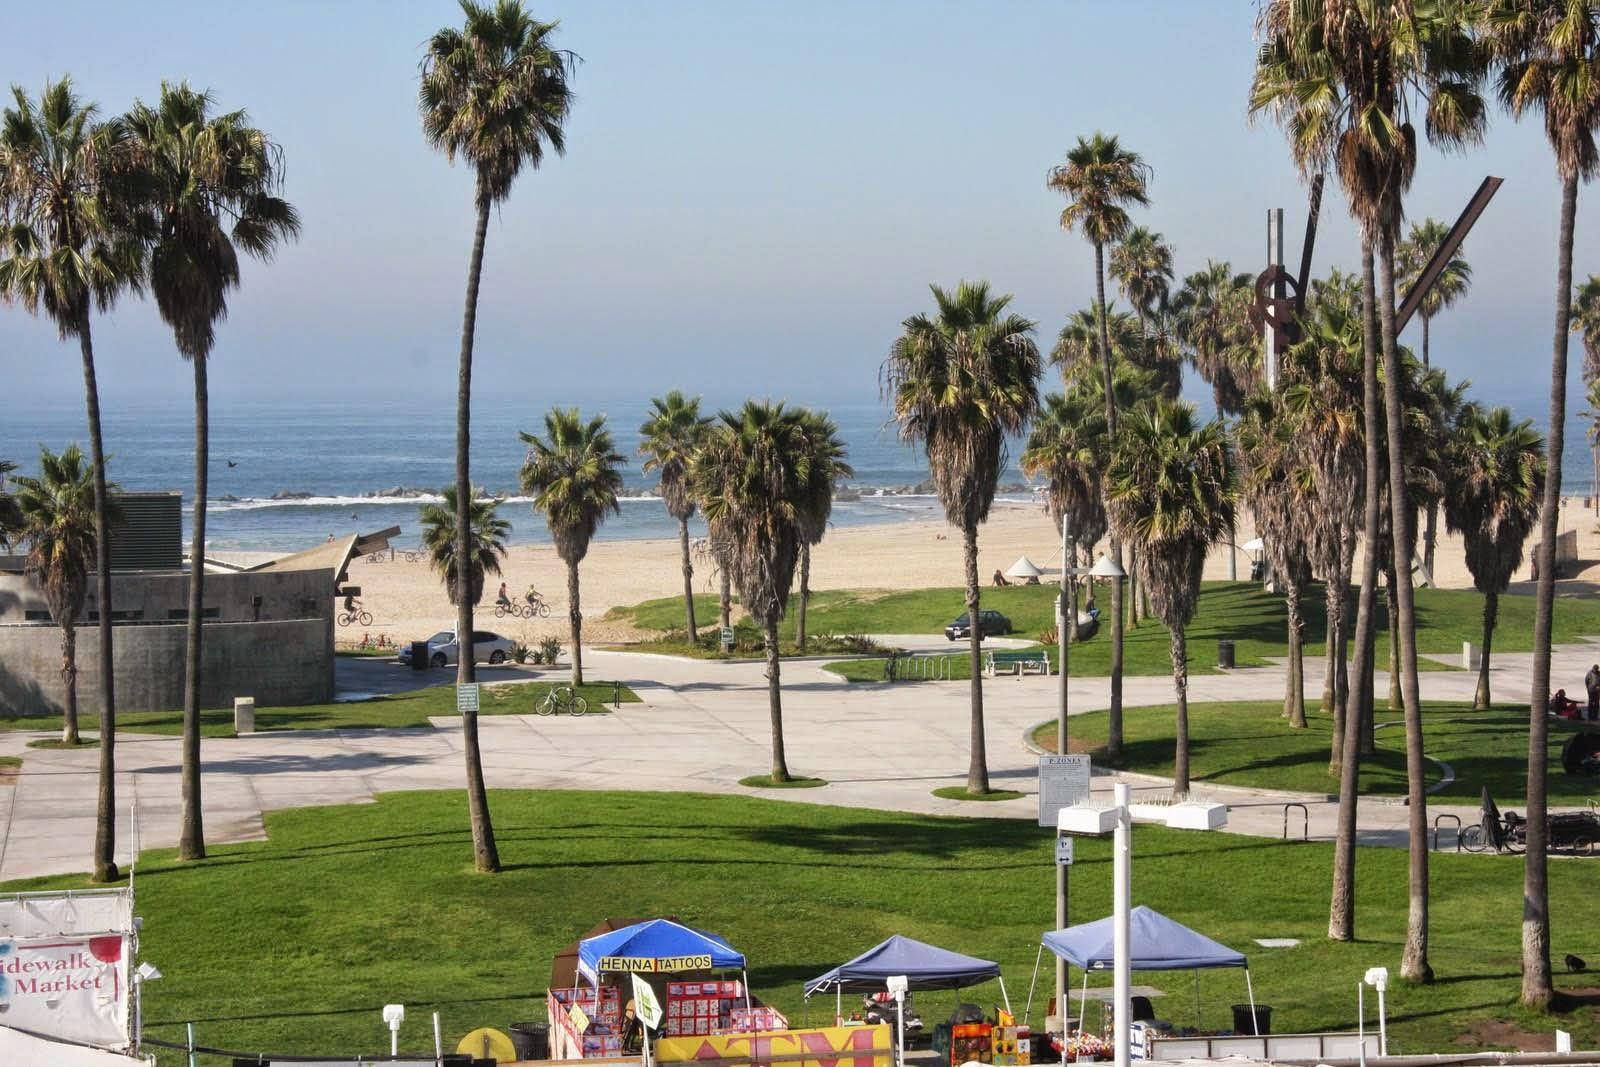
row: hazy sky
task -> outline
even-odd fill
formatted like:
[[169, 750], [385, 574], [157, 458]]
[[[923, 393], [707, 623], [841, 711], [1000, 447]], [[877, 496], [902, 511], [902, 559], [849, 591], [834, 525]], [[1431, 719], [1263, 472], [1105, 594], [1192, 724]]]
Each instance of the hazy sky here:
[[[1255, 5], [1247, 2], [937, 3], [579, 3], [533, 8], [562, 22], [558, 43], [582, 55], [566, 155], [521, 178], [490, 227], [477, 343], [479, 386], [542, 407], [553, 395], [590, 397], [682, 387], [721, 398], [740, 391], [817, 400], [875, 397], [877, 370], [902, 318], [929, 305], [926, 284], [986, 277], [1038, 323], [1047, 348], [1066, 314], [1092, 298], [1092, 251], [1082, 239], [1058, 229], [1059, 197], [1043, 188], [1044, 173], [1082, 133], [1113, 130], [1153, 165], [1152, 207], [1137, 216], [1175, 243], [1180, 275], [1216, 256], [1255, 272], [1264, 265], [1264, 209], [1286, 207], [1290, 262], [1297, 262], [1306, 199], [1275, 127], [1245, 121]], [[224, 108], [244, 107], [285, 149], [288, 196], [303, 213], [304, 236], [269, 265], [248, 267], [212, 357], [212, 397], [380, 397], [429, 385], [451, 396], [472, 219], [470, 175], [425, 146], [415, 111], [416, 70], [428, 33], [461, 17], [450, 2], [57, 3], [11, 7], [0, 43], [0, 76], [35, 93], [46, 78], [71, 73], [83, 94], [113, 111], [155, 96], [164, 77], [211, 88]], [[1476, 277], [1469, 298], [1434, 324], [1434, 360], [1477, 382], [1479, 396], [1523, 400], [1547, 390], [1558, 188], [1539, 125], [1496, 116], [1486, 145], [1462, 157], [1426, 154], [1408, 208], [1451, 221], [1486, 172], [1507, 180], [1466, 246]], [[163, 393], [187, 405], [190, 377], [149, 303], [133, 300], [95, 326], [105, 402]], [[77, 352], [18, 309], [0, 308], [0, 376], [27, 398], [73, 397], [81, 387]], [[1355, 266], [1353, 231], [1340, 194], [1330, 184], [1315, 265]], [[1588, 192], [1578, 210], [1577, 275], [1600, 269]]]

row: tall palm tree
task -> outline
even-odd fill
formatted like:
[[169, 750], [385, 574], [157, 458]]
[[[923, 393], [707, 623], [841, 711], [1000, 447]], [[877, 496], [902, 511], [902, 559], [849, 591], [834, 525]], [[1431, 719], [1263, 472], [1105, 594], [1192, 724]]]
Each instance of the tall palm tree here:
[[15, 105], [0, 115], [0, 301], [19, 303], [32, 313], [41, 310], [54, 322], [63, 341], [77, 338], [80, 351], [95, 491], [96, 599], [99, 606], [98, 663], [101, 686], [97, 823], [93, 870], [95, 881], [114, 881], [120, 876], [115, 862], [115, 711], [106, 459], [103, 444], [90, 310], [108, 311], [123, 292], [140, 288], [144, 267], [142, 249], [128, 205], [127, 171], [130, 160], [124, 126], [119, 120], [97, 121], [98, 109], [77, 99], [68, 78], [46, 84], [36, 104], [18, 87], [11, 88]]
[[696, 512], [696, 502], [688, 477], [690, 466], [712, 420], [700, 415], [699, 398], [689, 399], [679, 390], [672, 390], [665, 397], [652, 399], [652, 412], [640, 428], [639, 454], [645, 457], [643, 472], [658, 472], [659, 487], [666, 509], [679, 524], [688, 644], [692, 646], [698, 641], [692, 585], [693, 571], [687, 522]]
[[1474, 708], [1487, 709], [1490, 705], [1489, 662], [1499, 594], [1504, 592], [1522, 559], [1524, 544], [1536, 521], [1545, 479], [1543, 442], [1528, 420], [1514, 423], [1509, 408], [1498, 407], [1486, 412], [1469, 407], [1458, 420], [1449, 450], [1449, 479], [1444, 504], [1448, 529], [1463, 534], [1467, 563], [1477, 589], [1484, 594], [1482, 652]]
[[[1043, 408], [1034, 422], [1019, 462], [1027, 476], [1044, 479], [1044, 506], [1059, 532], [1063, 532], [1070, 543], [1069, 559], [1076, 559], [1079, 547], [1091, 547], [1104, 536], [1108, 524], [1102, 480], [1108, 446], [1103, 423], [1104, 404], [1098, 395], [1080, 387], [1064, 393], [1045, 396]], [[1067, 643], [1075, 638], [1077, 605], [1068, 605], [1067, 624], [1057, 639]]]
[[1590, 424], [1586, 434], [1595, 468], [1595, 496], [1600, 497], [1600, 378], [1589, 383], [1585, 397], [1586, 406], [1579, 415]]
[[[442, 488], [443, 503], [428, 503], [421, 506], [419, 513], [422, 547], [427, 552], [430, 566], [443, 582], [451, 604], [467, 603], [469, 611], [481, 602], [488, 575], [501, 575], [501, 565], [506, 556], [506, 542], [513, 524], [497, 515], [504, 498], [491, 498], [480, 489], [475, 489], [469, 505], [470, 538], [465, 585], [461, 585], [457, 563], [456, 518], [459, 512], [456, 486], [449, 485]], [[470, 637], [462, 639], [463, 634], [471, 635], [471, 624], [458, 632], [458, 649], [471, 649]], [[468, 653], [458, 658], [472, 658]]]
[[839, 483], [853, 476], [855, 471], [845, 460], [848, 448], [838, 435], [838, 426], [825, 412], [801, 411], [800, 418], [803, 444], [807, 450], [803, 465], [806, 476], [805, 499], [798, 513], [801, 535], [798, 564], [800, 585], [796, 621], [796, 646], [803, 653], [807, 645], [806, 615], [810, 593], [809, 581], [811, 548], [822, 540], [828, 527], [835, 490]]
[[77, 689], [76, 624], [85, 606], [89, 571], [96, 561], [95, 482], [92, 467], [86, 466], [81, 450], [74, 443], [58, 455], [41, 448], [39, 477], [18, 476], [16, 502], [21, 518], [21, 536], [27, 547], [26, 570], [41, 584], [50, 613], [61, 631], [62, 677], [66, 691], [61, 742], [72, 745], [80, 744]]
[[[1465, 296], [1471, 284], [1472, 272], [1463, 250], [1459, 249], [1446, 263], [1417, 309], [1422, 331], [1422, 362], [1424, 370], [1430, 369], [1430, 325], [1433, 318]], [[1397, 267], [1400, 275], [1396, 285], [1408, 293], [1419, 279], [1429, 260], [1448, 234], [1448, 226], [1432, 217], [1411, 225], [1408, 235], [1396, 249]], [[1424, 568], [1431, 579], [1434, 569], [1438, 506], [1435, 502], [1426, 508], [1423, 542]]]
[[1253, 297], [1252, 279], [1246, 273], [1235, 273], [1229, 262], [1208, 260], [1205, 268], [1187, 275], [1173, 300], [1177, 335], [1198, 375], [1212, 386], [1215, 407], [1218, 412], [1238, 415], [1258, 376], [1258, 339], [1248, 321], [1248, 306]]
[[1190, 783], [1187, 702], [1186, 626], [1192, 619], [1197, 605], [1205, 559], [1211, 547], [1224, 537], [1232, 524], [1234, 494], [1232, 456], [1224, 423], [1218, 417], [1201, 426], [1189, 405], [1165, 400], [1130, 412], [1115, 443], [1106, 477], [1111, 524], [1125, 543], [1140, 548], [1136, 557], [1156, 613], [1170, 631], [1170, 650], [1177, 707], [1173, 794], [1176, 799], [1187, 795]]
[[[1123, 147], [1117, 137], [1097, 132], [1089, 138], [1080, 137], [1063, 164], [1052, 167], [1046, 178], [1047, 187], [1069, 198], [1059, 220], [1064, 229], [1080, 231], [1094, 248], [1096, 300], [1107, 432], [1114, 441], [1117, 433], [1117, 415], [1114, 403], [1113, 369], [1105, 303], [1105, 247], [1123, 239], [1132, 223], [1126, 208], [1131, 205], [1147, 206], [1151, 170], [1138, 154]], [[1124, 628], [1122, 583], [1112, 582], [1112, 642], [1110, 658], [1110, 706], [1108, 712], [1107, 754], [1113, 761], [1120, 759], [1122, 746], [1122, 687]], [[1112, 560], [1121, 568], [1123, 560], [1120, 543], [1114, 531], [1109, 545]]]
[[[1173, 274], [1173, 250], [1160, 234], [1142, 226], [1132, 226], [1122, 240], [1113, 247], [1109, 259], [1109, 270], [1125, 297], [1133, 307], [1137, 320], [1141, 352], [1149, 347], [1149, 326], [1160, 318], [1162, 310], [1168, 305]], [[1162, 383], [1164, 393], [1175, 397], [1181, 375], [1180, 367], [1175, 362], [1163, 368]]]
[[802, 514], [811, 503], [810, 463], [803, 412], [784, 408], [782, 403], [748, 401], [739, 411], [722, 411], [692, 466], [692, 479], [713, 540], [724, 545], [721, 563], [738, 589], [744, 608], [763, 629], [771, 731], [771, 782], [791, 780], [784, 748], [778, 626], [784, 617], [803, 538]]
[[577, 409], [554, 409], [545, 415], [545, 437], [522, 432], [518, 435], [529, 451], [519, 476], [524, 491], [535, 495], [533, 507], [544, 514], [558, 554], [567, 566], [572, 684], [583, 684], [579, 568], [591, 540], [608, 513], [619, 513], [618, 495], [622, 488], [621, 466], [627, 461], [615, 451], [604, 414], [585, 421]]
[[1483, 38], [1498, 62], [1497, 83], [1500, 99], [1518, 119], [1529, 112], [1541, 113], [1562, 188], [1557, 254], [1557, 285], [1545, 485], [1536, 555], [1538, 570], [1529, 737], [1527, 815], [1529, 826], [1525, 864], [1522, 1002], [1529, 1007], [1545, 1008], [1553, 995], [1550, 966], [1546, 815], [1547, 724], [1546, 720], [1554, 591], [1554, 545], [1558, 530], [1566, 402], [1567, 361], [1573, 284], [1572, 255], [1578, 183], [1592, 179], [1600, 165], [1594, 134], [1600, 123], [1600, 4], [1592, 0], [1488, 0], [1483, 6]]
[[[1260, 53], [1250, 107], [1273, 110], [1289, 132], [1292, 154], [1303, 172], [1333, 163], [1363, 237], [1366, 351], [1380, 350], [1384, 367], [1384, 415], [1387, 425], [1391, 541], [1396, 560], [1410, 562], [1413, 526], [1404, 467], [1404, 439], [1394, 293], [1395, 248], [1404, 192], [1410, 185], [1417, 159], [1413, 115], [1422, 115], [1428, 140], [1448, 148], [1481, 138], [1486, 111], [1478, 89], [1480, 56], [1455, 5], [1406, 6], [1373, 4], [1370, 0], [1268, 0], [1260, 16], [1267, 41]], [[1421, 713], [1416, 670], [1414, 593], [1409, 565], [1395, 567], [1406, 726], [1410, 860], [1410, 897], [1402, 976], [1425, 982], [1433, 976], [1428, 961], [1428, 858]], [[1375, 536], [1363, 568], [1363, 603], [1369, 603], [1376, 589]], [[1368, 496], [1376, 492], [1375, 435], [1368, 426]], [[1376, 261], [1378, 279], [1365, 269], [1369, 247]], [[1355, 748], [1347, 743], [1353, 717], [1346, 709], [1347, 761]], [[1353, 806], [1353, 782], [1347, 802], [1341, 778], [1342, 805]], [[1373, 501], [1368, 500], [1368, 534], [1372, 534]], [[1377, 408], [1374, 387], [1367, 411]], [[1370, 341], [1375, 316], [1378, 343]], [[1376, 367], [1364, 379], [1375, 385]]]
[[[464, 505], [471, 497], [469, 454], [472, 355], [485, 241], [491, 207], [507, 198], [517, 174], [542, 164], [546, 149], [564, 154], [564, 125], [574, 100], [568, 83], [575, 58], [551, 45], [558, 24], [535, 21], [517, 0], [501, 0], [493, 7], [462, 0], [463, 28], [442, 27], [430, 39], [421, 68], [419, 107], [426, 141], [454, 162], [458, 157], [473, 169], [476, 220], [466, 288], [458, 367], [455, 478], [461, 510], [457, 516], [457, 553], [464, 557], [469, 552], [470, 518]], [[475, 865], [479, 872], [498, 871], [499, 861], [484, 787], [475, 712], [463, 717], [463, 736]], [[461, 657], [457, 683], [471, 683], [475, 676], [471, 657]], [[470, 605], [458, 604], [458, 631], [471, 629]]]
[[149, 285], [163, 321], [172, 328], [178, 351], [193, 367], [195, 416], [195, 489], [193, 502], [183, 716], [181, 859], [205, 857], [201, 803], [199, 697], [201, 686], [209, 437], [208, 360], [214, 344], [216, 324], [227, 315], [227, 294], [240, 283], [240, 253], [268, 262], [280, 244], [299, 235], [299, 218], [293, 206], [277, 195], [283, 172], [280, 148], [241, 111], [213, 114], [211, 94], [164, 82], [155, 108], [138, 101], [125, 119], [138, 165], [140, 208], [150, 220]]
[[1588, 279], [1576, 286], [1571, 313], [1571, 329], [1582, 334], [1584, 355], [1581, 373], [1585, 387], [1591, 428], [1589, 432], [1591, 459], [1594, 472], [1593, 496], [1600, 497], [1600, 422], [1596, 422], [1591, 416], [1600, 413], [1600, 404], [1595, 404], [1595, 388], [1600, 379], [1600, 275], [1591, 275]]
[[[932, 316], [920, 313], [907, 318], [883, 368], [884, 381], [903, 440], [924, 445], [934, 486], [949, 522], [962, 530], [968, 619], [979, 619], [977, 531], [989, 514], [1006, 457], [1006, 436], [1020, 434], [1038, 410], [1039, 352], [1032, 338], [1035, 322], [1007, 311], [1011, 295], [992, 296], [987, 282], [961, 282], [953, 292], [930, 286], [938, 310]], [[971, 725], [967, 791], [975, 795], [989, 792], [984, 729], [980, 626], [972, 625], [969, 646]]]

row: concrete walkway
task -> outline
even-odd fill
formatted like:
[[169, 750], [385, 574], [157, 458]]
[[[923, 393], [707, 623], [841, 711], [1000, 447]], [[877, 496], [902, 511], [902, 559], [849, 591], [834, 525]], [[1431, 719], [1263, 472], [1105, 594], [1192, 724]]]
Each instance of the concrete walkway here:
[[[585, 658], [592, 677], [625, 680], [644, 700], [608, 714], [581, 717], [497, 716], [480, 719], [482, 759], [490, 788], [627, 789], [751, 793], [794, 802], [981, 817], [1034, 818], [1037, 758], [1022, 738], [1033, 725], [1056, 714], [1056, 679], [1002, 677], [985, 683], [987, 746], [992, 785], [1028, 794], [1013, 802], [965, 803], [933, 797], [935, 787], [963, 785], [969, 740], [968, 683], [847, 684], [821, 669], [820, 660], [786, 661], [783, 668], [785, 733], [790, 772], [827, 778], [825, 789], [747, 791], [736, 781], [770, 766], [770, 732], [763, 665], [589, 650]], [[262, 839], [264, 812], [285, 808], [370, 801], [380, 791], [461, 788], [464, 767], [458, 718], [439, 718], [434, 729], [279, 732], [203, 741], [205, 832], [208, 842]], [[0, 788], [0, 880], [86, 870], [93, 842], [97, 751], [27, 750], [26, 741], [48, 734], [0, 733], [0, 753], [25, 756], [16, 786]], [[180, 740], [176, 737], [122, 734], [118, 740], [119, 861], [125, 864], [135, 847], [175, 847], [178, 838]], [[1286, 801], [1306, 803], [1312, 839], [1332, 838], [1336, 806], [1329, 798], [1200, 785], [1195, 794], [1230, 804], [1230, 831], [1279, 836]], [[1282, 699], [1285, 678], [1281, 665], [1191, 678], [1191, 701]], [[1399, 800], [1369, 799], [1360, 803], [1361, 839], [1368, 844], [1404, 845], [1407, 809]], [[1529, 689], [1531, 654], [1496, 655], [1493, 684], [1506, 698], [1521, 698]], [[1476, 674], [1434, 670], [1420, 675], [1424, 700], [1471, 699]], [[1126, 677], [1123, 698], [1128, 708], [1172, 702], [1169, 677]], [[1595, 642], [1556, 649], [1552, 677], [1577, 680], [1600, 655]], [[1072, 678], [1069, 697], [1074, 715], [1106, 707], [1106, 678]], [[361, 672], [390, 670], [396, 677], [347, 679], [364, 688], [411, 685], [411, 671], [376, 663]], [[1306, 661], [1306, 690], [1311, 698], [1320, 696], [1322, 663]], [[1428, 814], [1457, 813], [1466, 825], [1477, 821], [1476, 806], [1429, 806]], [[1164, 796], [1170, 787], [1156, 779], [1128, 776], [1140, 792]], [[1095, 789], [1109, 792], [1111, 777], [1096, 777]]]

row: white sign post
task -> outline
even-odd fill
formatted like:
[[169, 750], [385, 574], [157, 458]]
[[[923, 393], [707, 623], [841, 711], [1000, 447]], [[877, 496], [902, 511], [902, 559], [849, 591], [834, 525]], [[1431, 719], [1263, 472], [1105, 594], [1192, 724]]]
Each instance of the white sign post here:
[[458, 684], [456, 688], [456, 706], [458, 714], [477, 713], [480, 707], [480, 683], [472, 683]]
[[897, 1018], [896, 1063], [904, 1067], [904, 1004], [908, 989], [908, 979], [906, 975], [887, 976], [886, 988], [896, 1002]]
[[1056, 840], [1056, 846], [1055, 855], [1058, 866], [1069, 867], [1074, 863], [1074, 838], [1066, 835], [1059, 835]]

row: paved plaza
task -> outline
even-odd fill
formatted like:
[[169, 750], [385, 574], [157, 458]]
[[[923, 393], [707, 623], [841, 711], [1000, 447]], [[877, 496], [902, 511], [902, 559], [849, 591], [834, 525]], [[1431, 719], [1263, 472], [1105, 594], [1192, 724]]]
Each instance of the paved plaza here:
[[[969, 735], [968, 683], [848, 684], [822, 669], [822, 659], [785, 661], [783, 671], [785, 737], [791, 773], [825, 777], [825, 789], [748, 790], [737, 780], [769, 768], [770, 736], [764, 664], [690, 660], [634, 653], [585, 651], [586, 669], [592, 678], [621, 679], [644, 701], [591, 717], [507, 715], [479, 719], [483, 763], [490, 788], [693, 791], [761, 795], [789, 801], [919, 813], [1010, 818], [1035, 818], [1037, 757], [1023, 738], [1034, 725], [1056, 714], [1056, 679], [1036, 676], [985, 680], [987, 746], [992, 785], [1028, 794], [1010, 802], [964, 803], [934, 797], [934, 788], [964, 785]], [[284, 808], [365, 802], [384, 791], [462, 788], [464, 770], [459, 719], [438, 717], [430, 729], [274, 732], [202, 741], [205, 835], [210, 843], [265, 838], [263, 813]], [[0, 787], [0, 881], [87, 869], [94, 833], [98, 751], [27, 749], [27, 741], [50, 733], [0, 733], [0, 753], [26, 757], [14, 787]], [[179, 830], [180, 738], [123, 733], [118, 735], [118, 860], [125, 865], [135, 848], [175, 847]], [[1233, 832], [1278, 837], [1288, 800], [1306, 803], [1312, 839], [1332, 838], [1336, 807], [1331, 798], [1201, 785], [1196, 796], [1228, 803]], [[1191, 678], [1190, 701], [1282, 699], [1285, 670], [1276, 665]], [[392, 691], [425, 676], [380, 661], [340, 660], [340, 689], [352, 692]], [[1407, 808], [1398, 798], [1361, 801], [1359, 819], [1364, 843], [1404, 845]], [[1496, 654], [1493, 675], [1496, 692], [1513, 701], [1528, 693], [1531, 654]], [[1476, 672], [1422, 671], [1425, 700], [1471, 700]], [[1572, 689], [1600, 652], [1589, 642], [1556, 648], [1551, 676]], [[1169, 676], [1125, 678], [1125, 707], [1167, 704], [1174, 698]], [[1074, 715], [1107, 707], [1106, 677], [1072, 678], [1071, 704]], [[1320, 698], [1322, 662], [1307, 659], [1307, 698]], [[1157, 779], [1129, 775], [1137, 790], [1164, 796], [1169, 788]], [[1476, 823], [1476, 806], [1429, 806], [1429, 818], [1450, 811]], [[1110, 791], [1112, 776], [1096, 776], [1094, 789]]]

